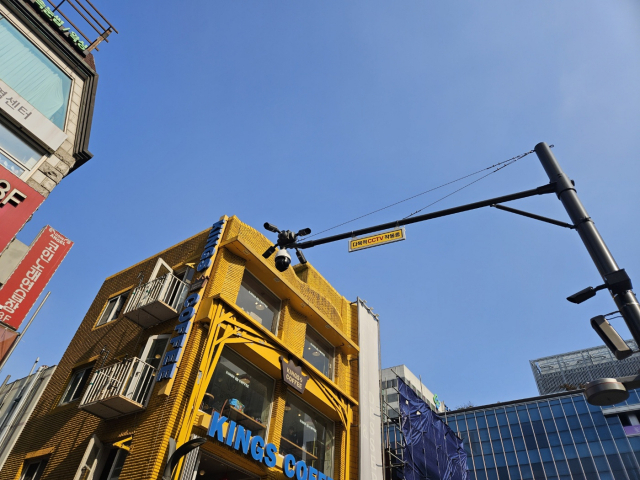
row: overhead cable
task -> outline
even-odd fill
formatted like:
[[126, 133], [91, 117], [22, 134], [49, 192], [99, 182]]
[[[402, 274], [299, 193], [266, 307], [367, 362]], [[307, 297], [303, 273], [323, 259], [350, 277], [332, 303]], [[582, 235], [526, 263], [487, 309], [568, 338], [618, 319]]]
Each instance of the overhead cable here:
[[308, 237], [309, 238], [313, 237], [334, 229], [374, 214], [428, 193], [439, 189], [494, 168], [498, 167], [497, 169], [470, 183], [452, 193], [409, 215], [409, 217], [447, 197], [492, 174], [526, 156], [533, 152], [533, 149], [531, 151], [521, 154], [504, 161], [500, 162], [453, 180], [427, 190], [391, 204], [373, 211], [336, 225], [327, 229], [318, 232]]

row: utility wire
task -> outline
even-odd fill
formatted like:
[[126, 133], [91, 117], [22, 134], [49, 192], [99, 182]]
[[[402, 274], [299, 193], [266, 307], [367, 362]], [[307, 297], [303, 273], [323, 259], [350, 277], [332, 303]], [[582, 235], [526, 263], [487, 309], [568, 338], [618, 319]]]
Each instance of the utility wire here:
[[[499, 167], [492, 171], [475, 180], [452, 192], [440, 198], [426, 206], [420, 209], [415, 211], [407, 216], [402, 218], [404, 219], [408, 218], [437, 203], [474, 184], [485, 178], [514, 163], [520, 159], [534, 152], [531, 149], [531, 151], [521, 154], [508, 160], [495, 165], [500, 165]], [[494, 166], [483, 169], [485, 170], [495, 167]]]
[[490, 175], [533, 152], [533, 149], [531, 151], [521, 154], [504, 161], [495, 164], [477, 171], [440, 185], [407, 198], [370, 212], [316, 233], [306, 238], [310, 238], [340, 227], [366, 217], [387, 209], [410, 200], [452, 184], [473, 176], [488, 170], [498, 167], [497, 169], [470, 183], [450, 194], [415, 212], [409, 215], [409, 217], [451, 195]]

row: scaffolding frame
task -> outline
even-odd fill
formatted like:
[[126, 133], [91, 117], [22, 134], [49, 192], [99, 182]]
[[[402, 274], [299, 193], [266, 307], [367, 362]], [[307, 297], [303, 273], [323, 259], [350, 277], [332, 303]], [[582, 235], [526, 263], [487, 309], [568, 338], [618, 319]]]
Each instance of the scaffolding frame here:
[[[391, 385], [388, 384], [389, 380], [386, 380], [387, 384], [385, 387], [380, 389], [380, 394], [381, 416], [383, 428], [382, 432], [383, 436], [383, 467], [385, 480], [396, 480], [404, 478], [404, 469], [407, 463], [405, 459], [406, 440], [401, 428], [401, 421], [403, 416], [399, 408], [400, 393], [399, 388], [399, 378], [410, 388], [415, 391], [414, 387], [410, 386], [406, 381], [399, 376], [392, 368], [391, 370], [396, 377], [391, 379]], [[446, 424], [446, 418], [447, 410], [440, 412], [435, 411], [429, 402], [421, 398], [419, 399], [435, 414], [439, 416], [443, 413], [445, 417], [440, 419]], [[396, 395], [398, 402], [398, 408], [392, 405], [395, 400], [389, 402], [389, 392]], [[458, 439], [463, 440], [461, 436], [456, 432], [452, 431]]]

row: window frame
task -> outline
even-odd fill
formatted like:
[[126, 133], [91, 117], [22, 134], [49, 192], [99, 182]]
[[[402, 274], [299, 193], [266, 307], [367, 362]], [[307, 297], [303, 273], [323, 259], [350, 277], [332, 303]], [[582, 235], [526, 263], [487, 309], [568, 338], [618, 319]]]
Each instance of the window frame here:
[[[221, 353], [217, 365], [213, 368], [213, 372], [209, 383], [213, 382], [215, 371], [224, 355], [229, 352], [238, 357], [241, 361], [246, 363], [272, 381], [270, 392], [267, 392], [269, 396], [269, 402], [267, 419], [264, 437], [266, 439], [269, 435], [271, 424], [271, 419], [273, 415], [273, 408], [275, 400], [276, 386], [278, 380], [241, 355], [230, 347], [225, 347]], [[198, 406], [198, 410], [206, 414], [206, 411], [200, 409], [202, 402], [200, 406]], [[207, 392], [209, 388], [207, 385], [205, 392]], [[230, 361], [234, 361], [233, 357]]]
[[[73, 97], [79, 77], [75, 72], [64, 63], [56, 55], [51, 55], [49, 50], [42, 40], [35, 36], [27, 29], [12, 15], [7, 12], [0, 12], [0, 20], [4, 19], [33, 46], [36, 50], [53, 64], [61, 73], [69, 78], [71, 82], [70, 84], [68, 97], [66, 101], [66, 106], [64, 114], [64, 119], [61, 127], [55, 124], [53, 120], [47, 119], [58, 128], [66, 134], [69, 122]], [[38, 108], [32, 105], [35, 110], [42, 114]], [[22, 96], [19, 92], [15, 91], [18, 95]], [[10, 88], [15, 89], [9, 85]]]
[[[113, 296], [108, 299], [103, 308], [94, 328], [101, 327], [115, 321], [119, 318], [123, 311], [132, 290], [130, 289]], [[113, 300], [120, 300], [120, 302], [112, 311], [109, 315], [108, 320], [104, 321], [103, 322], [103, 318], [108, 309], [109, 305]]]
[[[274, 313], [274, 318], [270, 329], [260, 322], [261, 326], [270, 331], [273, 335], [277, 335], [281, 313], [282, 313], [282, 305], [283, 299], [274, 292], [255, 275], [249, 270], [245, 268], [238, 293], [235, 300], [236, 304], [242, 288], [243, 288], [243, 282], [245, 274], [250, 275], [255, 281], [261, 285], [273, 296], [278, 299], [279, 303], [276, 313]], [[254, 320], [258, 322], [255, 318], [251, 316], [249, 312], [248, 312], [238, 305], [239, 308]], [[245, 289], [252, 295], [262, 301], [255, 293], [245, 287]], [[263, 301], [264, 304], [268, 303]]]
[[[72, 371], [68, 381], [58, 403], [58, 406], [66, 405], [74, 402], [78, 400], [81, 400], [84, 389], [91, 375], [91, 373], [95, 365], [91, 364], [89, 365], [82, 366], [72, 370]], [[79, 395], [67, 401], [64, 401], [70, 389], [73, 382], [77, 375], [82, 373], [87, 371], [87, 377], [85, 381], [81, 379], [76, 386], [74, 391], [74, 395], [79, 391]], [[82, 385], [81, 389], [78, 389], [78, 385]]]
[[24, 143], [30, 148], [40, 155], [32, 167], [26, 165], [0, 144], [0, 154], [10, 162], [14, 163], [16, 167], [22, 169], [22, 173], [18, 175], [5, 166], [0, 164], [0, 166], [19, 178], [20, 179], [25, 181], [37, 170], [44, 160], [50, 156], [42, 146], [30, 138], [8, 121], [1, 117], [0, 118], [0, 125], [4, 128], [11, 134]]
[[48, 457], [38, 457], [40, 458], [30, 459], [25, 461], [22, 470], [20, 477], [19, 476], [20, 480], [25, 480], [28, 469], [31, 465], [38, 465], [38, 466], [34, 475], [32, 478], [34, 480], [38, 480], [42, 478], [43, 471], [45, 469], [49, 459]]
[[[324, 342], [331, 347], [331, 356], [329, 364], [329, 375], [327, 375], [323, 372], [318, 369], [324, 376], [332, 381], [336, 380], [335, 379], [335, 367], [336, 355], [335, 353], [336, 347], [316, 330], [311, 325], [307, 324], [305, 331], [305, 348], [307, 345], [308, 331], [312, 332], [320, 339], [320, 343]], [[303, 353], [303, 357], [306, 361], [310, 363], [308, 359], [304, 357], [304, 351]], [[314, 366], [314, 368], [318, 368]]]
[[[285, 395], [285, 403], [289, 403], [289, 398], [287, 397], [295, 398], [295, 401], [302, 403], [305, 407], [309, 409], [318, 416], [326, 420], [331, 425], [331, 440], [332, 442], [330, 463], [331, 467], [330, 472], [324, 471], [322, 472], [328, 477], [332, 477], [336, 466], [335, 464], [336, 458], [335, 454], [336, 450], [336, 422], [319, 411], [306, 401], [300, 395], [288, 388]], [[285, 426], [284, 417], [283, 415], [282, 427], [283, 431]], [[285, 437], [282, 430], [281, 432], [281, 439]], [[279, 444], [279, 449], [283, 448]], [[285, 409], [285, 416], [287, 412]], [[326, 457], [325, 462], [326, 464]]]
[[128, 455], [127, 451], [121, 448], [114, 447], [117, 451], [109, 470], [106, 479], [109, 480], [118, 480], [121, 472], [116, 477], [113, 476], [114, 469], [115, 469], [119, 459], [124, 456], [121, 471], [126, 461]]

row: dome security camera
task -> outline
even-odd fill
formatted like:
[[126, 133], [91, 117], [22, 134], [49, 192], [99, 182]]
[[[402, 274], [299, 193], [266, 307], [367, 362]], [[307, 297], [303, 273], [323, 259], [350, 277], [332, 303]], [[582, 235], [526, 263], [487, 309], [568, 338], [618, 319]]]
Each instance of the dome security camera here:
[[291, 264], [291, 257], [285, 249], [280, 249], [275, 257], [275, 265], [277, 270], [281, 272], [285, 272]]

